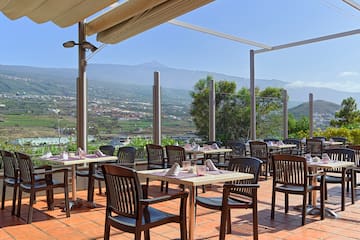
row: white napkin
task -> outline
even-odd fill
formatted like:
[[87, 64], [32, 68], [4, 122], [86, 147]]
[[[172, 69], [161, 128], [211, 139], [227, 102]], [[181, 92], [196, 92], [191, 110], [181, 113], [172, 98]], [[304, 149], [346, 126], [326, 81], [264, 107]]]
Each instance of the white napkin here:
[[98, 157], [102, 157], [107, 156], [102, 152], [100, 151], [102, 150], [96, 150], [95, 155]]
[[41, 159], [45, 159], [49, 158], [53, 156], [51, 152], [48, 152], [46, 153], [40, 157]]
[[213, 149], [219, 149], [219, 146], [215, 143], [214, 143], [211, 145]]
[[174, 163], [170, 169], [169, 169], [165, 175], [168, 176], [177, 176], [179, 173], [181, 169], [179, 164], [178, 163]]
[[205, 164], [209, 171], [217, 171], [218, 169], [214, 164], [211, 159], [207, 159], [205, 162]]

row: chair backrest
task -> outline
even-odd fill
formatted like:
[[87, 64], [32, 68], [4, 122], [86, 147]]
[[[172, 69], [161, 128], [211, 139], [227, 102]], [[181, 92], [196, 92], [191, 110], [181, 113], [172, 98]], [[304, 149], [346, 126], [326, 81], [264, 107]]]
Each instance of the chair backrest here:
[[109, 156], [113, 156], [115, 151], [115, 147], [112, 145], [101, 145], [99, 148], [100, 151], [105, 154]]
[[326, 141], [326, 137], [322, 136], [315, 136], [311, 138], [314, 139], [318, 139], [316, 140]]
[[4, 178], [12, 178], [16, 179], [18, 176], [18, 165], [17, 160], [14, 154], [11, 152], [3, 150], [0, 151], [0, 152], [4, 166]]
[[117, 158], [117, 163], [121, 164], [126, 163], [133, 163], [135, 162], [136, 152], [136, 148], [130, 146], [126, 146], [124, 147], [119, 147], [117, 155], [118, 159]]
[[231, 150], [233, 151], [229, 154], [233, 157], [245, 157], [246, 155], [246, 147], [245, 143], [244, 143], [240, 141], [228, 141], [226, 144], [227, 148], [233, 149]]
[[360, 167], [360, 145], [351, 145], [349, 146], [348, 147], [348, 148], [354, 150], [355, 156], [355, 160], [356, 166]]
[[18, 152], [15, 152], [15, 155], [17, 159], [20, 173], [20, 178], [22, 183], [29, 183], [33, 184], [35, 182], [34, 175], [33, 176], [34, 169], [32, 161], [30, 156], [26, 154]]
[[311, 154], [313, 156], [317, 156], [321, 157], [321, 156], [323, 152], [323, 141], [321, 139], [317, 139], [313, 138], [311, 139], [306, 139], [306, 143], [305, 152]]
[[222, 147], [223, 143], [222, 145], [222, 142], [218, 141], [208, 141], [203, 144], [211, 145], [215, 143], [216, 143], [218, 147]]
[[262, 141], [251, 141], [249, 142], [250, 150], [250, 155], [253, 157], [259, 158], [259, 159], [267, 161], [269, 156], [267, 143], [266, 143]]
[[264, 138], [263, 141], [267, 143], [270, 142], [276, 143], [280, 142], [280, 139], [276, 138]]
[[164, 155], [164, 151], [162, 146], [161, 145], [153, 144], [147, 144], [146, 147], [147, 154], [147, 158], [148, 164], [153, 164], [160, 165], [164, 166], [165, 164]]
[[281, 184], [299, 186], [304, 186], [304, 190], [308, 184], [308, 180], [307, 173], [308, 171], [306, 158], [304, 157], [286, 154], [274, 154], [272, 156], [273, 178], [273, 182], [274, 186], [277, 184]]
[[182, 166], [182, 162], [186, 160], [185, 149], [182, 147], [180, 146], [169, 145], [165, 146], [166, 149], [167, 165], [171, 167], [174, 163], [177, 163], [181, 165], [179, 166]]
[[[232, 183], [237, 184], [254, 184], [258, 183], [258, 180], [260, 172], [262, 162], [260, 159], [253, 157], [236, 157], [238, 158], [233, 158], [229, 160], [229, 163], [228, 170], [238, 172], [242, 172], [249, 173], [254, 175], [253, 179], [242, 180], [232, 181]], [[250, 197], [252, 197], [253, 193], [252, 194], [252, 189], [248, 188], [235, 187], [237, 188], [231, 188], [230, 192], [236, 194], [244, 195]]]
[[347, 138], [346, 137], [332, 137], [331, 139], [336, 142], [342, 142], [344, 146], [345, 144], [346, 146]]
[[[324, 152], [328, 154], [330, 159], [333, 160], [339, 161], [354, 162], [355, 164], [355, 151], [351, 149], [347, 148], [328, 148], [330, 149], [325, 149], [325, 151]], [[341, 173], [342, 169], [340, 167], [339, 169], [335, 169], [327, 170], [328, 171]]]
[[136, 171], [133, 169], [118, 165], [104, 164], [102, 167], [102, 173], [103, 171], [106, 187], [107, 209], [107, 215], [113, 212], [122, 216], [133, 218], [137, 218], [140, 210], [139, 208], [139, 199], [142, 199], [143, 197]]
[[284, 139], [283, 142], [285, 144], [295, 144], [296, 146], [296, 150], [299, 156], [300, 155], [302, 154], [302, 146], [303, 146], [301, 141], [300, 139], [290, 138], [286, 138], [288, 139]]

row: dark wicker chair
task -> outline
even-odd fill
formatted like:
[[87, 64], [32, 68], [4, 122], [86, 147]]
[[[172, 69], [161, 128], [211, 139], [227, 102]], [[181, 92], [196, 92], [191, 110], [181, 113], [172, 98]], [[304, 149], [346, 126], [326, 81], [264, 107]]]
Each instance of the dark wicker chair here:
[[235, 208], [238, 209], [242, 208], [243, 209], [252, 208], [253, 212], [253, 238], [258, 240], [258, 227], [257, 204], [257, 189], [259, 188], [258, 179], [262, 161], [256, 158], [250, 157], [240, 157], [238, 158], [233, 158], [229, 160], [229, 170], [233, 171], [250, 173], [254, 175], [254, 178], [249, 180], [242, 180], [225, 183], [223, 187], [223, 195], [220, 197], [204, 197], [198, 196], [196, 199], [196, 204], [206, 208], [221, 211], [220, 234], [219, 239], [225, 239], [225, 233], [231, 233], [231, 219], [230, 210]]
[[[68, 188], [68, 169], [57, 169], [55, 170], [51, 169], [51, 166], [45, 166], [41, 168], [45, 171], [34, 171], [34, 167], [32, 162], [30, 156], [15, 151], [16, 159], [17, 157], [20, 173], [19, 196], [17, 210], [17, 216], [20, 217], [21, 212], [21, 208], [22, 192], [26, 192], [30, 194], [30, 201], [27, 219], [27, 223], [31, 223], [33, 214], [33, 206], [35, 198], [35, 193], [39, 191], [46, 191], [48, 209], [51, 210], [54, 208], [53, 188], [63, 188], [64, 192], [66, 216], [70, 217], [69, 197]], [[56, 173], [63, 173], [63, 182], [58, 182], [52, 178], [52, 175]], [[45, 175], [45, 181], [40, 181], [35, 179], [35, 176], [40, 175]], [[38, 166], [37, 170], [41, 169]]]
[[15, 210], [17, 194], [17, 190], [19, 185], [19, 183], [18, 164], [15, 155], [11, 152], [3, 150], [0, 151], [4, 167], [3, 185], [2, 194], [2, 202], [1, 209], [5, 209], [4, 208], [6, 189], [7, 186], [13, 188], [12, 207], [11, 214], [15, 216]]
[[232, 141], [227, 141], [226, 144], [226, 148], [232, 149], [232, 151], [228, 153], [225, 154], [224, 158], [224, 162], [214, 162], [215, 166], [219, 168], [226, 169], [227, 169], [229, 164], [229, 160], [233, 158], [245, 157], [247, 155], [246, 150], [246, 146], [244, 142], [234, 140]]
[[171, 167], [174, 163], [178, 163], [181, 167], [182, 165], [182, 161], [185, 161], [186, 159], [185, 149], [183, 147], [179, 146], [171, 145], [167, 145], [166, 147], [165, 145], [167, 161], [166, 163], [166, 167]]
[[[160, 145], [154, 144], [148, 144], [146, 145], [147, 159], [147, 169], [161, 169], [166, 167], [165, 162], [164, 148]], [[161, 191], [163, 191], [164, 182], [162, 180], [161, 185]], [[147, 179], [147, 184], [149, 183]]]
[[[353, 167], [349, 167], [347, 168], [341, 168], [337, 169], [325, 170], [327, 172], [334, 173], [336, 174], [326, 174], [325, 179], [325, 199], [327, 199], [327, 184], [341, 184], [341, 210], [344, 211], [345, 209], [345, 186], [348, 193], [351, 185], [351, 193], [352, 203], [354, 203], [354, 186], [352, 183], [350, 186], [352, 175], [352, 171]], [[354, 150], [346, 148], [331, 148], [324, 151], [329, 155], [331, 160], [353, 162], [355, 167], [355, 154]]]
[[318, 139], [316, 140], [326, 141], [326, 137], [322, 136], [315, 136], [311, 138], [314, 139]]
[[345, 137], [332, 137], [331, 139], [336, 142], [342, 142], [342, 146], [346, 146], [347, 142], [347, 138]]
[[[134, 239], [140, 240], [142, 231], [145, 235], [145, 239], [150, 239], [150, 228], [169, 223], [179, 223], [179, 227], [181, 239], [187, 239], [186, 210], [188, 192], [180, 192], [172, 195], [162, 196], [158, 198], [147, 198], [147, 189], [145, 188], [145, 193], [143, 193], [136, 171], [133, 169], [116, 165], [104, 164], [102, 168], [105, 177], [107, 201], [106, 208], [106, 213], [104, 239], [109, 239], [110, 235], [110, 228], [114, 227], [123, 231], [136, 234]], [[177, 215], [161, 211], [150, 206], [153, 204], [168, 201], [167, 200], [180, 199], [179, 214]]]
[[322, 154], [324, 150], [324, 147], [323, 140], [314, 138], [310, 139], [306, 139], [305, 152], [305, 153], [310, 154], [312, 155], [310, 156], [317, 156], [321, 158]]
[[318, 176], [315, 174], [308, 174], [308, 168], [306, 158], [303, 157], [285, 154], [275, 154], [272, 156], [273, 174], [273, 187], [272, 194], [271, 215], [271, 219], [274, 219], [275, 213], [275, 208], [276, 192], [281, 192], [285, 194], [285, 213], [288, 213], [289, 207], [289, 194], [295, 194], [303, 196], [302, 210], [302, 225], [304, 225], [307, 212], [307, 206], [306, 202], [308, 194], [315, 190], [320, 190], [320, 213], [321, 219], [324, 219], [325, 209], [324, 203], [325, 187], [325, 179], [323, 173], [317, 173], [321, 175], [321, 180], [320, 185], [312, 185], [313, 179], [311, 178], [316, 178]]
[[265, 173], [264, 171], [265, 179], [267, 180], [269, 173], [269, 168], [270, 168], [269, 164], [270, 160], [270, 156], [268, 148], [267, 143], [266, 143], [262, 141], [250, 141], [249, 143], [250, 151], [250, 155], [251, 157], [255, 157], [261, 160], [262, 160], [263, 165], [265, 165]]
[[[136, 150], [134, 147], [126, 146], [125, 147], [121, 147], [118, 149], [116, 162], [111, 162], [113, 163], [117, 163], [117, 164], [133, 168], [135, 167], [135, 162]], [[99, 183], [99, 188], [101, 183], [99, 182], [104, 181], [104, 177], [101, 166], [106, 163], [103, 163], [98, 165], [96, 168], [93, 164], [88, 167], [92, 167], [92, 174], [90, 178], [89, 177], [88, 190], [88, 201], [93, 203], [94, 185], [96, 179]], [[100, 195], [101, 193], [101, 188], [99, 191]]]
[[301, 141], [301, 140], [293, 138], [286, 138], [288, 139], [284, 139], [283, 142], [285, 144], [295, 144], [296, 146], [296, 148], [290, 149], [286, 152], [284, 152], [289, 154], [296, 155], [302, 155], [303, 153], [303, 145]]
[[[100, 164], [96, 163], [90, 163], [88, 169], [76, 170], [76, 176], [79, 177], [84, 177], [88, 178], [88, 184], [93, 184], [95, 183], [91, 183], [91, 174], [97, 171], [101, 171], [101, 167]], [[115, 147], [111, 145], [101, 145], [100, 147], [99, 145], [99, 150], [104, 154], [109, 156], [113, 156], [114, 155]], [[102, 193], [101, 181], [98, 181], [98, 184], [99, 194], [103, 194]], [[91, 171], [88, 170], [91, 169]], [[89, 200], [89, 195], [88, 198]]]
[[264, 138], [263, 141], [267, 143], [272, 142], [272, 143], [276, 143], [280, 142], [280, 139], [276, 138]]

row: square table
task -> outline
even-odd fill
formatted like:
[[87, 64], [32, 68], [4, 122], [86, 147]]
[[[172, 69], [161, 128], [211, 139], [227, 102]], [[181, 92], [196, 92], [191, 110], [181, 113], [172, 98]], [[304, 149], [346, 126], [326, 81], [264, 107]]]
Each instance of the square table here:
[[[69, 155], [67, 160], [62, 158], [63, 157], [58, 156], [54, 156], [46, 158], [39, 158], [42, 160], [50, 161], [56, 163], [66, 166], [71, 166], [72, 168], [71, 181], [72, 179], [72, 199], [73, 201], [72, 206], [77, 203], [77, 198], [76, 193], [77, 189], [76, 178], [76, 165], [80, 164], [102, 162], [112, 161], [117, 160], [117, 156], [98, 156], [94, 154], [87, 154], [84, 158], [80, 158], [80, 156], [73, 156]], [[88, 201], [92, 203], [93, 199], [89, 197], [89, 191], [88, 193]], [[92, 174], [90, 167], [89, 168], [89, 175]]]
[[146, 179], [153, 180], [166, 181], [170, 183], [177, 184], [181, 184], [189, 189], [189, 208], [188, 212], [189, 218], [189, 239], [192, 240], [194, 239], [195, 224], [195, 208], [196, 200], [195, 196], [196, 192], [196, 187], [208, 184], [213, 184], [223, 182], [238, 180], [252, 179], [254, 177], [252, 174], [222, 170], [214, 171], [207, 171], [204, 176], [198, 176], [194, 173], [190, 173], [187, 171], [182, 171], [176, 176], [169, 176], [165, 175], [168, 169], [157, 169], [155, 170], [146, 170], [137, 172], [140, 179]]
[[[331, 161], [331, 160], [327, 162], [320, 161], [318, 162], [309, 161], [307, 165], [308, 167], [313, 169], [314, 172], [318, 171], [320, 169], [330, 169], [345, 168], [355, 166], [354, 163], [355, 162], [341, 161]], [[330, 216], [337, 217], [337, 214], [331, 210], [327, 208], [325, 208], [325, 212], [327, 212]], [[316, 192], [315, 190], [312, 194], [312, 203], [315, 204], [316, 202]], [[317, 179], [315, 178], [313, 178], [312, 184], [315, 185], [317, 184]], [[344, 201], [344, 199], [341, 200]]]

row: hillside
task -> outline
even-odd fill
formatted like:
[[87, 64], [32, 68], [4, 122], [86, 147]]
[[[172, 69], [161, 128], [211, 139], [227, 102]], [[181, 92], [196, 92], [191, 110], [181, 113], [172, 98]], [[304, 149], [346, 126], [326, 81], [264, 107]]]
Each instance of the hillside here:
[[[325, 101], [321, 100], [315, 100], [314, 103], [314, 113], [321, 114], [319, 115], [329, 114], [333, 115], [334, 113], [340, 109], [340, 105]], [[303, 116], [309, 116], [309, 106], [308, 102], [299, 105], [295, 107], [288, 109], [289, 113], [293, 114], [295, 118], [299, 118]]]
[[[168, 102], [190, 101], [189, 90], [193, 89], [194, 85], [198, 80], [210, 75], [217, 81], [222, 80], [235, 81], [238, 87], [249, 87], [249, 79], [235, 76], [212, 72], [200, 71], [172, 68], [156, 63], [147, 63], [138, 65], [100, 64], [89, 64], [87, 68], [87, 72], [89, 88], [89, 96], [102, 97], [114, 97], [124, 99], [142, 98], [145, 100], [151, 99], [153, 80], [153, 71], [159, 71], [161, 78], [161, 85], [163, 89], [163, 93]], [[77, 70], [68, 68], [42, 68], [23, 66], [14, 66], [0, 65], [0, 93], [14, 93], [18, 92], [22, 93], [43, 95], [44, 94], [55, 95], [74, 96], [76, 84]], [[287, 89], [290, 98], [289, 107], [303, 102], [307, 102], [309, 93], [313, 93], [315, 100], [323, 100], [335, 103], [340, 104], [342, 100], [351, 96], [359, 103], [360, 101], [360, 93], [353, 93], [338, 91], [326, 88], [316, 88], [290, 87], [290, 82], [283, 81], [272, 79], [256, 79], [256, 86], [262, 89], [270, 86], [275, 87], [281, 87]]]

